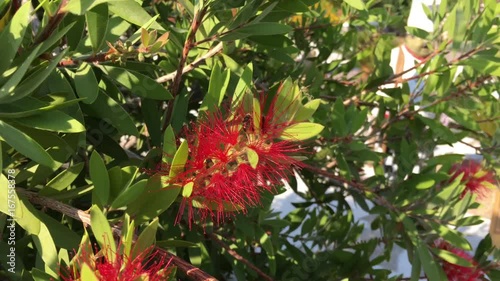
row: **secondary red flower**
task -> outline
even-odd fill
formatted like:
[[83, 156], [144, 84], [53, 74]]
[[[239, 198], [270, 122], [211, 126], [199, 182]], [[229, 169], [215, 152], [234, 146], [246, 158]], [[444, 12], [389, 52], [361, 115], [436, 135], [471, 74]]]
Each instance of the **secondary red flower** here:
[[[198, 121], [185, 130], [183, 134], [189, 146], [189, 157], [182, 172], [170, 179], [169, 183], [191, 188], [191, 192], [185, 193], [177, 219], [179, 223], [186, 208], [188, 209], [188, 219], [189, 227], [196, 217], [202, 220], [212, 219], [218, 223], [235, 212], [246, 212], [247, 208], [259, 205], [261, 200], [261, 194], [265, 191], [274, 191], [276, 186], [282, 184], [282, 180], [292, 175], [294, 166], [299, 166], [299, 162], [291, 156], [300, 150], [297, 142], [279, 138], [285, 128], [292, 123], [291, 118], [287, 118], [282, 111], [287, 109], [276, 105], [276, 98], [272, 100], [266, 112], [259, 113], [267, 104], [264, 96], [256, 106], [254, 102], [254, 111], [245, 110], [242, 104], [237, 109], [224, 112], [201, 112]], [[257, 105], [259, 114], [254, 113]]]
[[84, 248], [76, 259], [72, 267], [61, 270], [60, 275], [61, 279], [65, 281], [82, 281], [79, 270], [84, 263], [91, 268], [99, 281], [134, 281], [138, 280], [159, 281], [167, 280], [170, 273], [169, 264], [171, 260], [166, 260], [164, 256], [158, 251], [151, 252], [152, 248], [141, 253], [132, 259], [125, 255], [115, 253], [108, 249], [104, 250], [102, 256], [99, 257], [91, 252], [89, 254]]
[[468, 261], [472, 264], [472, 267], [466, 267], [449, 263], [443, 260], [443, 269], [448, 278], [449, 281], [478, 281], [483, 280], [482, 278], [484, 274], [478, 267], [477, 263], [472, 256], [462, 250], [455, 248], [447, 243], [442, 241], [437, 243], [437, 247], [451, 252], [460, 257]]
[[454, 165], [449, 172], [453, 174], [450, 180], [453, 180], [457, 177], [462, 173], [464, 174], [461, 180], [462, 183], [465, 183], [466, 187], [462, 194], [463, 197], [467, 192], [475, 193], [482, 197], [486, 195], [488, 189], [485, 184], [488, 183], [494, 184], [494, 176], [492, 172], [484, 170], [479, 162], [472, 160], [465, 160], [460, 164]]

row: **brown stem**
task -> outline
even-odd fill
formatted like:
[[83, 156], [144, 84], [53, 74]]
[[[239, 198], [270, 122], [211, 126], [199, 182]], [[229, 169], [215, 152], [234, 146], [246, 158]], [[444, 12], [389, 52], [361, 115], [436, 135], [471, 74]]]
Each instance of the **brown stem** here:
[[[207, 59], [216, 55], [221, 51], [223, 47], [223, 43], [221, 41], [220, 43], [203, 55], [194, 61], [183, 68], [181, 75], [190, 71], [194, 69], [202, 63]], [[162, 132], [164, 132], [170, 122], [170, 118], [172, 114], [173, 110], [173, 106], [174, 100], [172, 99], [168, 104], [167, 109], [165, 112], [163, 125], [162, 128]], [[178, 74], [177, 70], [173, 72], [163, 76], [157, 78], [155, 82], [163, 83], [174, 79]]]
[[84, 211], [78, 209], [50, 198], [42, 196], [35, 192], [29, 191], [25, 189], [21, 188], [16, 188], [16, 192], [26, 197], [31, 203], [40, 205], [61, 213], [80, 221], [84, 223], [85, 226], [90, 225], [90, 218], [89, 214]]
[[[199, 11], [195, 15], [188, 34], [186, 38], [177, 70], [170, 75], [174, 77], [173, 78], [173, 82], [171, 86], [171, 93], [174, 98], [168, 101], [167, 106], [163, 118], [162, 132], [164, 132], [170, 123], [171, 117], [173, 112], [173, 108], [175, 100], [175, 98], [178, 94], [182, 77], [184, 71], [185, 65], [189, 52], [194, 45], [195, 36], [197, 31], [201, 25], [204, 16], [208, 8], [205, 6]], [[160, 77], [158, 81], [162, 82], [165, 78]], [[172, 79], [168, 76], [165, 81]]]
[[212, 233], [213, 234], [208, 234], [209, 238], [221, 247], [226, 250], [228, 254], [229, 254], [237, 260], [241, 262], [257, 273], [263, 280], [269, 281], [273, 281], [274, 279], [262, 271], [252, 263], [239, 254], [234, 250], [229, 247], [229, 246], [219, 239], [216, 235]]
[[69, 0], [62, 0], [55, 15], [49, 19], [49, 21], [47, 25], [44, 29], [35, 40], [33, 44], [38, 44], [46, 40], [55, 31], [64, 18], [66, 16], [67, 12], [62, 10], [68, 3]]
[[197, 31], [201, 25], [204, 16], [207, 10], [207, 7], [204, 7], [195, 15], [188, 34], [186, 38], [181, 56], [175, 76], [173, 82], [171, 90], [172, 95], [175, 97], [178, 93], [185, 63], [187, 59], [189, 52], [194, 45], [195, 36]]
[[[53, 199], [42, 196], [35, 192], [28, 191], [22, 188], [16, 188], [17, 193], [27, 198], [31, 203], [40, 205], [61, 213], [84, 223], [85, 226], [91, 226], [90, 214], [89, 214], [82, 210], [73, 207]], [[155, 248], [164, 254], [166, 258], [171, 259], [172, 263], [182, 272], [192, 280], [195, 281], [217, 281], [217, 279], [201, 270], [197, 268], [178, 257], [159, 247]], [[120, 230], [116, 228], [116, 232], [120, 233]], [[112, 229], [115, 233], [115, 228]]]

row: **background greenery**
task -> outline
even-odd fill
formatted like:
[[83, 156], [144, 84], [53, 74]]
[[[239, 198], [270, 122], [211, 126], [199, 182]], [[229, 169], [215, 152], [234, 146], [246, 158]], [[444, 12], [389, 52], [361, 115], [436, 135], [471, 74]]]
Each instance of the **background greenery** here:
[[[390, 50], [400, 42], [410, 4], [406, 1], [218, 0], [137, 1], [133, 0], [32, 0], [21, 6], [14, 15], [11, 10], [2, 13], [0, 40], [0, 166], [3, 172], [0, 178], [0, 227], [3, 231], [0, 252], [7, 253], [8, 188], [8, 175], [15, 175], [16, 195], [16, 274], [9, 274], [6, 255], [0, 255], [3, 278], [10, 280], [46, 280], [57, 277], [58, 264], [68, 264], [73, 250], [78, 248], [84, 234], [83, 222], [70, 215], [67, 207], [103, 213], [114, 230], [125, 225], [132, 216], [138, 233], [156, 233], [156, 245], [176, 256], [177, 278], [184, 280], [202, 280], [187, 273], [179, 262], [183, 260], [220, 280], [260, 280], [398, 280], [423, 276], [430, 280], [445, 280], [440, 265], [443, 259], [460, 264], [463, 260], [432, 247], [439, 237], [460, 248], [473, 251], [481, 267], [493, 281], [500, 278], [499, 254], [488, 235], [477, 249], [472, 249], [457, 227], [481, 223], [480, 217], [463, 217], [468, 209], [478, 207], [471, 195], [459, 197], [465, 187], [458, 179], [449, 183], [449, 168], [463, 159], [458, 155], [430, 157], [436, 145], [454, 143], [467, 136], [478, 140], [477, 153], [484, 155], [484, 166], [499, 173], [500, 107], [492, 93], [499, 87], [498, 30], [498, 6], [495, 0], [442, 1], [441, 8], [430, 16], [437, 26], [433, 34], [414, 29], [407, 31], [430, 42], [431, 56], [420, 65], [416, 79], [425, 80], [420, 106], [438, 117], [424, 118], [413, 105], [408, 87], [383, 90], [387, 95], [376, 94], [378, 89], [399, 77], [389, 68]], [[176, 151], [173, 145], [183, 126], [197, 118], [193, 114], [204, 100], [233, 97], [242, 93], [271, 92], [289, 77], [301, 87], [305, 103], [315, 99], [322, 100], [310, 120], [326, 127], [316, 138], [303, 143], [308, 153], [305, 168], [298, 172], [310, 191], [298, 194], [306, 201], [289, 214], [279, 214], [270, 209], [272, 195], [266, 194], [261, 206], [222, 224], [190, 229], [173, 223], [179, 207], [179, 190], [153, 193], [166, 184], [145, 170], [155, 168], [164, 152]], [[394, 244], [406, 249], [413, 267], [411, 276], [389, 276], [392, 272], [376, 266], [389, 259]], [[354, 217], [345, 197], [350, 196], [365, 210], [376, 217], [370, 228], [382, 234], [381, 238], [359, 241], [363, 227]], [[92, 223], [91, 237], [110, 228], [105, 219]], [[384, 159], [391, 154], [398, 166], [397, 172], [384, 166]], [[455, 122], [448, 128], [438, 118], [443, 112]], [[373, 167], [376, 175], [362, 178], [365, 164]], [[373, 144], [387, 147], [387, 152], [378, 152]], [[375, 107], [379, 113], [373, 118], [367, 118]], [[296, 188], [295, 179], [290, 179], [291, 188]], [[420, 174], [412, 173], [418, 165]]]

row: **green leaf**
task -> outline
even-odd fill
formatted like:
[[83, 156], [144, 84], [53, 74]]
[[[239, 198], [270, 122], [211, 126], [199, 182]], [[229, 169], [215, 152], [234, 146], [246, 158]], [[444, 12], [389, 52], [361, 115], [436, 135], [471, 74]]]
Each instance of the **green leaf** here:
[[142, 180], [137, 182], [121, 192], [112, 203], [111, 206], [112, 209], [115, 209], [126, 206], [130, 203], [137, 199], [146, 189], [147, 182], [146, 178]]
[[193, 190], [194, 184], [194, 182], [189, 182], [183, 186], [182, 191], [182, 196], [187, 198], [191, 196]]
[[167, 248], [186, 247], [198, 247], [198, 244], [192, 242], [181, 240], [161, 240], [163, 241], [158, 241], [156, 242], [156, 246], [163, 248]]
[[29, 136], [12, 126], [7, 123], [0, 120], [0, 137], [20, 153], [38, 163], [51, 168], [56, 166], [56, 164], [50, 155], [35, 141]]
[[130, 256], [135, 234], [135, 221], [131, 221], [130, 215], [126, 214], [123, 216], [125, 217], [122, 232], [123, 230], [124, 235], [121, 240], [123, 244], [123, 254], [129, 256]]
[[343, 2], [344, 2], [350, 6], [358, 10], [365, 10], [366, 8], [365, 3], [361, 0], [343, 0]]
[[287, 33], [292, 31], [293, 29], [291, 26], [283, 24], [271, 22], [258, 22], [260, 23], [255, 23], [247, 25], [237, 30], [238, 32], [243, 33], [247, 33], [251, 35], [269, 35], [282, 34]]
[[314, 99], [299, 108], [293, 119], [295, 122], [305, 121], [312, 117], [312, 116], [316, 111], [321, 103], [321, 99]]
[[15, 122], [23, 125], [28, 127], [35, 128], [41, 130], [58, 132], [67, 133], [78, 133], [83, 132], [87, 129], [77, 120], [62, 112], [58, 110], [50, 110], [52, 111], [47, 111], [40, 114], [15, 119]]
[[429, 36], [429, 32], [428, 32], [425, 30], [415, 27], [405, 26], [407, 27], [405, 27], [408, 33], [419, 38], [423, 39], [427, 39]]
[[283, 139], [293, 141], [299, 141], [308, 139], [313, 137], [319, 134], [323, 130], [324, 126], [316, 123], [304, 122], [299, 122], [301, 123], [296, 123], [289, 126], [284, 130], [280, 137]]
[[271, 239], [266, 233], [262, 231], [260, 234], [261, 234], [260, 241], [262, 248], [266, 251], [269, 262], [269, 266], [271, 274], [275, 275], [276, 271], [276, 261], [274, 249]]
[[66, 188], [71, 185], [78, 176], [84, 167], [84, 162], [73, 165], [60, 173], [49, 181], [40, 191], [40, 195], [44, 195], [44, 196], [56, 193]]
[[162, 113], [158, 105], [159, 102], [154, 100], [148, 99], [141, 99], [141, 111], [145, 122], [147, 127], [147, 130], [150, 136], [152, 145], [160, 148], [162, 136], [161, 131], [161, 119], [162, 121], [161, 113]]
[[416, 226], [411, 219], [404, 214], [400, 214], [400, 218], [405, 228], [406, 232], [412, 243], [415, 247], [425, 273], [427, 277], [430, 281], [438, 281], [442, 280], [441, 276], [444, 274], [430, 253], [428, 247], [422, 240], [419, 236]]
[[135, 201], [129, 204], [126, 211], [138, 222], [150, 220], [158, 216], [170, 207], [172, 203], [176, 200], [181, 190], [180, 187], [170, 185], [164, 189], [160, 175], [157, 174], [149, 178], [144, 193], [138, 197]]
[[151, 248], [151, 247], [154, 243], [159, 222], [158, 223], [158, 218], [155, 218], [142, 232], [135, 243], [132, 248], [131, 258], [133, 259], [138, 256], [138, 255]]
[[173, 98], [170, 92], [164, 87], [158, 83], [154, 80], [144, 75], [137, 72], [118, 67], [106, 65], [101, 65], [100, 68], [110, 77], [128, 89], [133, 93], [141, 97], [159, 100], [168, 100]]
[[259, 157], [258, 153], [254, 150], [250, 148], [247, 147], [247, 150], [246, 150], [249, 163], [252, 168], [256, 169], [259, 161]]
[[52, 72], [56, 67], [66, 53], [67, 49], [65, 49], [57, 56], [53, 58], [48, 65], [41, 64], [36, 71], [29, 76], [24, 79], [14, 90], [10, 95], [0, 99], [0, 103], [10, 103], [16, 101], [25, 97], [29, 95], [41, 85]]
[[94, 102], [99, 92], [99, 86], [96, 78], [91, 66], [87, 63], [83, 62], [75, 73], [74, 76], [74, 80], [76, 92], [80, 98], [86, 98], [82, 101], [87, 104], [90, 104]]
[[254, 64], [250, 63], [245, 66], [243, 71], [240, 76], [240, 78], [236, 86], [232, 99], [232, 105], [234, 106], [238, 104], [242, 101], [245, 94], [246, 90], [251, 88], [252, 86], [253, 72], [253, 65]]
[[108, 172], [105, 164], [103, 160], [97, 151], [94, 151], [91, 156], [89, 166], [89, 170], [90, 176], [94, 185], [94, 189], [93, 192], [99, 200], [99, 202], [103, 205], [107, 204], [110, 194], [110, 181]]
[[480, 224], [484, 222], [483, 220], [484, 219], [479, 216], [468, 216], [470, 217], [465, 217], [457, 220], [456, 222], [452, 223], [452, 225], [454, 225], [458, 227], [465, 226], [479, 225]]
[[[81, 271], [81, 280], [92, 281], [99, 281], [99, 280], [92, 269], [85, 263], [84, 263], [80, 266], [82, 266]], [[75, 1], [70, 1], [73, 2], [77, 2]]]
[[63, 7], [62, 6], [62, 11], [71, 13], [77, 15], [82, 15], [93, 5], [96, 0], [79, 0], [77, 1], [73, 0], [66, 3], [68, 4]]
[[100, 93], [94, 103], [89, 105], [81, 104], [81, 108], [88, 114], [92, 116], [99, 117], [103, 120], [109, 123], [121, 132], [121, 133], [131, 135], [138, 136], [139, 133], [132, 119], [128, 113], [124, 110], [122, 106], [104, 92], [100, 90]]
[[64, 102], [57, 100], [49, 104], [41, 102], [31, 97], [26, 97], [17, 103], [5, 105], [0, 105], [0, 118], [19, 118], [31, 116], [59, 108], [70, 106], [77, 103], [82, 99], [75, 99]]
[[45, 264], [45, 268], [46, 272], [54, 276], [56, 274], [58, 261], [57, 255], [57, 251], [52, 237], [47, 227], [44, 223], [40, 223], [40, 229], [39, 233], [35, 234], [33, 237], [33, 241], [36, 246], [38, 253], [41, 257]]
[[178, 148], [172, 161], [171, 167], [169, 173], [169, 177], [172, 178], [183, 171], [184, 167], [185, 164], [188, 158], [189, 150], [188, 144], [186, 140], [184, 140]]
[[171, 164], [173, 160], [175, 154], [177, 150], [175, 134], [171, 125], [169, 125], [165, 131], [164, 133], [163, 142], [163, 151], [162, 162], [164, 163]]
[[450, 129], [445, 126], [441, 124], [441, 122], [437, 120], [424, 117], [418, 114], [418, 118], [428, 126], [434, 133], [438, 138], [440, 138], [449, 143], [454, 143], [460, 140], [460, 138], [455, 135]]
[[413, 254], [412, 267], [411, 273], [411, 277], [410, 281], [417, 281], [421, 280], [421, 276], [422, 266], [419, 256]]
[[440, 249], [432, 249], [433, 252], [438, 256], [444, 260], [449, 263], [454, 264], [465, 267], [473, 267], [472, 263], [468, 260], [455, 254], [455, 253], [446, 250]]
[[34, 280], [35, 281], [40, 281], [53, 280], [54, 278], [53, 276], [37, 268], [32, 268], [31, 271], [31, 276]]
[[0, 73], [4, 73], [11, 65], [17, 53], [19, 47], [23, 39], [29, 23], [30, 19], [31, 3], [24, 3], [14, 15], [10, 21], [0, 34], [0, 48], [2, 55], [2, 59], [0, 59]]
[[[105, 40], [109, 18], [108, 11], [108, 4], [101, 4], [94, 7], [90, 10], [85, 13], [85, 16], [87, 24], [88, 33], [94, 54], [101, 50], [101, 48]], [[75, 2], [74, 0], [70, 2]]]
[[218, 108], [223, 99], [224, 96], [229, 83], [230, 77], [230, 70], [226, 69], [222, 71], [219, 63], [216, 63], [211, 73], [208, 92], [203, 100], [200, 110], [204, 110], [213, 111]]
[[[127, 21], [140, 27], [147, 23], [147, 22], [151, 20], [151, 16], [142, 7], [139, 3], [133, 0], [111, 0], [106, 2], [110, 3], [109, 4], [109, 10], [114, 14], [122, 18]], [[163, 31], [165, 30], [161, 25], [154, 21], [151, 27], [158, 30]]]
[[436, 233], [442, 238], [448, 242], [452, 245], [459, 248], [469, 251], [472, 249], [467, 239], [462, 236], [458, 231], [451, 229], [444, 225], [442, 225], [432, 221], [429, 221], [429, 224]]
[[416, 174], [418, 175], [413, 175], [403, 184], [406, 186], [420, 190], [428, 189], [434, 186], [436, 182], [436, 180], [432, 178], [425, 174]]
[[38, 56], [45, 52], [50, 48], [54, 46], [75, 24], [77, 22], [72, 22], [61, 28], [56, 32], [53, 33], [48, 39], [43, 41], [44, 42], [39, 45], [41, 46], [38, 52]]
[[[97, 205], [93, 205], [90, 209], [90, 216], [92, 232], [94, 233], [94, 236], [98, 243], [101, 249], [109, 249], [112, 253], [116, 253], [116, 246], [109, 223], [106, 217], [101, 210]], [[107, 256], [110, 258], [110, 261], [113, 262], [116, 255], [112, 254]]]
[[252, 100], [253, 106], [253, 117], [252, 115], [254, 129], [255, 131], [259, 131], [261, 128], [261, 122], [262, 116], [260, 103], [258, 99], [254, 97]]
[[258, 35], [262, 36], [269, 35], [282, 34], [290, 32], [294, 29], [291, 26], [283, 24], [271, 22], [259, 22], [244, 26], [229, 33], [229, 34], [225, 35], [220, 38], [221, 41], [232, 41], [245, 38], [250, 36], [254, 36]]
[[0, 100], [3, 98], [8, 96], [12, 94], [16, 87], [22, 79], [30, 67], [34, 59], [38, 57], [38, 50], [41, 48], [38, 45], [23, 62], [21, 66], [17, 67], [14, 73], [9, 78], [0, 88]]

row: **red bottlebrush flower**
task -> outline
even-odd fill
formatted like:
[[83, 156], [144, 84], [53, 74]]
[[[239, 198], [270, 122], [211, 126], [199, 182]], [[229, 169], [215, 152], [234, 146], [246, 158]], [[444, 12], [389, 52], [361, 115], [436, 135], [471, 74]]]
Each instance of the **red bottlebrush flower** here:
[[489, 183], [494, 184], [494, 176], [492, 172], [483, 170], [481, 164], [476, 161], [467, 159], [460, 164], [454, 165], [449, 172], [453, 174], [451, 178], [452, 181], [456, 179], [461, 173], [465, 173], [464, 174], [460, 182], [465, 183], [466, 187], [461, 196], [463, 197], [467, 192], [477, 193], [479, 197], [484, 197], [489, 189], [484, 184]]
[[188, 221], [189, 227], [196, 216], [201, 220], [212, 219], [218, 223], [235, 213], [227, 211], [246, 212], [247, 208], [260, 205], [262, 191], [274, 191], [276, 186], [293, 174], [293, 167], [301, 166], [291, 155], [301, 150], [295, 141], [278, 139], [284, 129], [293, 123], [282, 111], [290, 110], [277, 105], [278, 97], [272, 100], [265, 113], [260, 114], [265, 107], [265, 100], [263, 96], [257, 105], [259, 114], [246, 111], [242, 104], [232, 111], [223, 112], [202, 112], [197, 122], [184, 131], [184, 135], [189, 147], [189, 157], [182, 172], [169, 180], [170, 184], [185, 186], [192, 186], [192, 192], [184, 197], [176, 221], [179, 222], [186, 208], [188, 209]]
[[99, 257], [92, 252], [88, 253], [83, 246], [80, 254], [76, 259], [72, 267], [64, 268], [60, 271], [60, 276], [63, 281], [82, 281], [79, 271], [84, 263], [91, 268], [99, 281], [132, 281], [141, 280], [156, 281], [162, 281], [167, 279], [171, 271], [168, 267], [171, 260], [166, 260], [164, 255], [157, 251], [151, 248], [141, 253], [132, 259], [125, 255], [113, 252], [109, 249], [104, 249], [102, 256]]
[[462, 258], [468, 261], [472, 264], [472, 267], [466, 267], [449, 263], [443, 260], [442, 266], [445, 273], [449, 281], [480, 281], [484, 275], [483, 271], [478, 268], [478, 264], [473, 258], [473, 257], [464, 251], [456, 248], [447, 243], [442, 241], [439, 241], [436, 243], [438, 248], [449, 251]]

